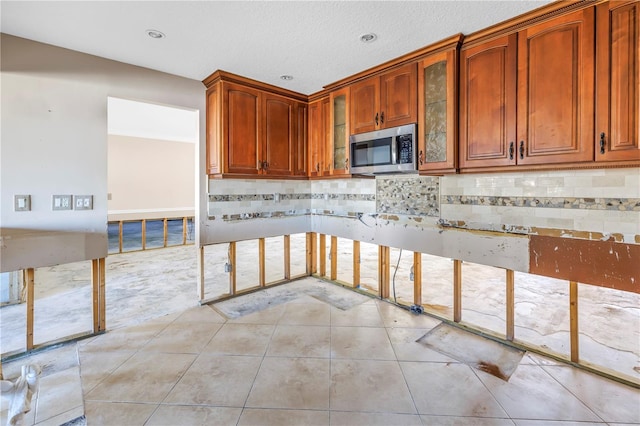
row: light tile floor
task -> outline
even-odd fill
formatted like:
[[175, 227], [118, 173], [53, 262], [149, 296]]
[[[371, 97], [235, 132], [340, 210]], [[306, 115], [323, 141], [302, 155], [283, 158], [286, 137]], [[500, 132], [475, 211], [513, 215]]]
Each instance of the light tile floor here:
[[[26, 424], [61, 424], [84, 412], [88, 425], [410, 425], [566, 425], [640, 424], [640, 391], [538, 355], [526, 354], [508, 382], [468, 366], [415, 341], [441, 322], [426, 315], [419, 316], [374, 298], [344, 311], [303, 293], [297, 299], [229, 320], [213, 306], [196, 307], [118, 330], [38, 355], [54, 357], [57, 351], [77, 350], [79, 367], [62, 363], [62, 371], [43, 374], [41, 395]], [[327, 283], [335, 291], [348, 291]], [[5, 365], [5, 373], [18, 366]]]

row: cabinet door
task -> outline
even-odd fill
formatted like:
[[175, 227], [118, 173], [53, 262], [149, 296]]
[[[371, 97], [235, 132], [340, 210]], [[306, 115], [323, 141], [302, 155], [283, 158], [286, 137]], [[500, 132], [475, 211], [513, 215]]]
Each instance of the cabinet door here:
[[321, 176], [324, 166], [323, 151], [323, 147], [325, 143], [325, 133], [326, 131], [323, 113], [323, 100], [315, 101], [309, 104], [309, 153], [308, 157], [309, 161], [308, 168], [308, 175], [311, 177], [316, 177]]
[[597, 5], [597, 12], [596, 68], [596, 161], [640, 160], [640, 127], [638, 121], [640, 102], [639, 94], [640, 84], [639, 78], [640, 62], [640, 3], [636, 1], [627, 2], [613, 1]]
[[456, 85], [457, 49], [453, 49], [432, 55], [422, 61], [419, 66], [418, 95], [419, 130], [418, 139], [418, 166], [420, 171], [445, 172], [454, 172], [457, 166], [457, 113], [456, 102], [457, 96]]
[[262, 169], [263, 173], [276, 176], [287, 176], [292, 174], [292, 162], [294, 125], [293, 102], [288, 99], [266, 93], [263, 94], [264, 127], [262, 153], [258, 158], [262, 163]]
[[293, 174], [297, 176], [306, 176], [308, 160], [307, 156], [308, 130], [308, 108], [306, 103], [298, 102], [294, 102], [294, 109], [295, 118], [294, 129], [294, 141], [293, 164]]
[[323, 176], [327, 176], [331, 174], [333, 159], [333, 151], [331, 123], [331, 101], [329, 96], [322, 101], [322, 113], [324, 129], [321, 151], [321, 167]]
[[380, 119], [380, 128], [385, 128], [414, 123], [417, 121], [417, 63], [412, 63], [404, 66], [380, 76], [380, 105], [379, 109]]
[[380, 78], [376, 76], [351, 85], [350, 88], [351, 97], [350, 120], [351, 129], [353, 134], [361, 133], [371, 131], [378, 129], [380, 124], [379, 99], [379, 94]]
[[462, 50], [460, 64], [460, 125], [459, 129], [460, 147], [460, 168], [501, 166], [515, 164], [516, 109], [516, 58], [517, 38], [516, 34], [511, 34]]
[[541, 164], [588, 161], [594, 161], [593, 131], [594, 127], [594, 8], [587, 8], [526, 28], [518, 33], [518, 104], [517, 108], [518, 144], [518, 164]]
[[345, 88], [334, 92], [330, 94], [331, 106], [331, 113], [330, 117], [332, 141], [332, 174], [349, 174], [349, 124], [348, 120], [349, 102], [349, 88]]
[[221, 130], [220, 125], [221, 103], [220, 88], [218, 83], [207, 91], [207, 101], [206, 142], [207, 173], [209, 175], [222, 173], [221, 160]]
[[227, 159], [227, 173], [246, 174], [258, 174], [258, 160], [260, 137], [260, 119], [261, 107], [260, 103], [261, 97], [260, 91], [230, 83], [225, 83], [224, 98], [224, 119], [225, 123], [224, 140], [228, 142]]

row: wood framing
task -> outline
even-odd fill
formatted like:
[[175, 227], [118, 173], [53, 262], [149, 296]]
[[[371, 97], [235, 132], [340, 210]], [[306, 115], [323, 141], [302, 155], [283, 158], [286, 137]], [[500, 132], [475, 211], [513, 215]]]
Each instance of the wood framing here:
[[34, 349], [34, 300], [35, 296], [34, 289], [34, 281], [35, 271], [33, 268], [29, 268], [24, 271], [24, 281], [26, 288], [26, 310], [27, 308], [26, 317], [26, 347], [27, 351]]
[[236, 294], [236, 242], [230, 242], [228, 250], [228, 262], [230, 266], [229, 277], [229, 282], [230, 286], [229, 291], [231, 295]]
[[284, 235], [284, 279], [289, 280], [291, 277], [291, 252], [290, 235]]
[[142, 219], [141, 222], [141, 244], [142, 250], [145, 250], [146, 248], [146, 219]]
[[168, 220], [169, 219], [165, 218], [163, 220], [163, 247], [167, 247], [168, 237]]
[[183, 217], [182, 236], [182, 244], [185, 245], [186, 245], [187, 239], [188, 217]]
[[99, 331], [106, 331], [106, 263], [105, 258], [100, 258], [98, 262], [99, 276], [99, 318]]
[[119, 221], [119, 253], [122, 253], [123, 251], [123, 221]]
[[326, 234], [320, 234], [319, 237], [319, 275], [323, 277], [327, 275], [326, 270]]
[[454, 322], [460, 322], [462, 318], [462, 261], [454, 258], [453, 263], [453, 318]]
[[205, 257], [204, 246], [200, 246], [198, 252], [198, 259], [197, 259], [199, 270], [199, 286], [198, 293], [201, 301], [203, 301], [205, 297]]
[[515, 320], [514, 316], [515, 310], [514, 287], [514, 271], [507, 268], [505, 282], [506, 280], [506, 330], [505, 332], [506, 340], [510, 341], [514, 341], [515, 327]]
[[259, 252], [259, 286], [264, 287], [266, 283], [265, 278], [265, 238], [258, 238]]
[[316, 275], [317, 271], [317, 234], [315, 233], [311, 233], [311, 273]]
[[569, 290], [570, 298], [570, 335], [571, 349], [570, 358], [572, 362], [579, 363], [579, 338], [578, 315], [578, 283], [574, 281], [570, 281], [570, 292]]
[[422, 271], [422, 257], [420, 252], [413, 252], [413, 275], [414, 287], [413, 291], [414, 295], [413, 304], [420, 306], [422, 305]]
[[330, 258], [331, 262], [330, 279], [332, 280], [336, 280], [337, 278], [337, 247], [338, 245], [336, 236], [331, 236]]
[[353, 256], [353, 287], [356, 288], [360, 285], [360, 241], [353, 240], [353, 252], [352, 254]]
[[379, 294], [381, 298], [385, 299], [389, 298], [390, 294], [390, 281], [389, 283], [390, 271], [389, 267], [390, 259], [390, 252], [389, 247], [385, 246], [379, 246], [378, 255], [378, 269], [379, 275], [378, 279], [379, 285]]
[[311, 238], [312, 233], [310, 232], [305, 233], [306, 239], [306, 275], [310, 275], [313, 273], [312, 262], [312, 236]]
[[91, 259], [91, 272], [92, 294], [92, 304], [93, 326], [93, 333], [97, 333], [100, 328], [99, 296], [100, 292], [99, 271], [99, 263], [98, 259]]

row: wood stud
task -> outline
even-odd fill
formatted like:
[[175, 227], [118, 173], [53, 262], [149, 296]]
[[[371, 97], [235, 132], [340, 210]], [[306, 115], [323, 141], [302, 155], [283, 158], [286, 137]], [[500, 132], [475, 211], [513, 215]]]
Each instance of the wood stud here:
[[167, 247], [168, 237], [168, 220], [169, 219], [165, 218], [163, 220], [163, 247]]
[[422, 306], [422, 274], [421, 270], [422, 264], [422, 257], [420, 252], [413, 252], [413, 265], [414, 287], [414, 299], [413, 303], [418, 306]]
[[228, 262], [230, 266], [229, 279], [230, 287], [229, 291], [231, 296], [236, 294], [236, 242], [230, 242], [228, 252]]
[[323, 277], [327, 275], [326, 270], [326, 234], [320, 234], [319, 239], [319, 275]]
[[337, 281], [337, 248], [338, 244], [336, 236], [331, 236], [330, 258], [331, 262], [330, 279], [335, 281], [336, 279]]
[[378, 282], [379, 296], [383, 299], [389, 298], [390, 294], [390, 279], [389, 281], [390, 273], [389, 268], [390, 256], [390, 252], [389, 247], [385, 246], [379, 246], [378, 255]]
[[105, 258], [101, 258], [98, 260], [99, 278], [99, 314], [100, 318], [99, 323], [99, 331], [106, 331], [106, 263]]
[[353, 245], [353, 282], [352, 284], [354, 288], [359, 287], [360, 283], [360, 241], [353, 240]]
[[289, 280], [291, 277], [291, 252], [290, 235], [285, 235], [284, 238], [284, 279]]
[[579, 362], [579, 338], [578, 315], [578, 283], [574, 281], [570, 281], [570, 289], [569, 293], [570, 297], [570, 340], [571, 354], [570, 352], [571, 361], [577, 363]]
[[266, 284], [265, 279], [265, 238], [258, 238], [259, 252], [259, 286], [264, 288]]
[[514, 341], [515, 327], [515, 310], [514, 287], [514, 271], [507, 269], [506, 274], [506, 340], [510, 341]]
[[123, 221], [119, 221], [119, 253], [122, 253], [123, 251]]
[[198, 252], [198, 257], [197, 262], [198, 260], [199, 274], [199, 290], [198, 288], [199, 293], [200, 301], [203, 301], [205, 297], [205, 251], [204, 246], [200, 246]]
[[454, 322], [460, 322], [462, 318], [462, 261], [454, 258], [453, 263], [453, 312], [453, 318]]
[[99, 278], [99, 263], [98, 259], [91, 259], [91, 272], [92, 294], [92, 303], [93, 325], [93, 333], [97, 333], [100, 328], [100, 313], [99, 294], [100, 290], [99, 285], [100, 285]]
[[24, 271], [24, 280], [26, 287], [26, 310], [27, 308], [26, 317], [26, 348], [28, 352], [34, 348], [34, 299], [35, 295], [34, 290], [34, 281], [35, 271], [33, 268], [29, 268]]
[[141, 244], [142, 250], [145, 250], [146, 248], [146, 220], [144, 219], [142, 219], [141, 224], [141, 236], [142, 234], [141, 241], [142, 239]]

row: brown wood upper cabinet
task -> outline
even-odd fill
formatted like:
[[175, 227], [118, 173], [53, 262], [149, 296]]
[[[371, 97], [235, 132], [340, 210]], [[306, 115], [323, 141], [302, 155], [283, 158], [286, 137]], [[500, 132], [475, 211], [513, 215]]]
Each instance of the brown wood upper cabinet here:
[[344, 175], [349, 174], [349, 137], [350, 133], [349, 110], [349, 98], [350, 88], [346, 87], [330, 93], [330, 124], [329, 129], [330, 139], [330, 143], [328, 151], [329, 157], [325, 154], [325, 159], [330, 165], [330, 173], [333, 175]]
[[355, 134], [417, 122], [417, 66], [414, 62], [350, 85], [350, 118], [351, 134]]
[[593, 131], [594, 123], [594, 8], [590, 7], [553, 18], [533, 25], [518, 32], [493, 39], [484, 43], [464, 46], [461, 51], [460, 75], [460, 169], [515, 165], [538, 165], [594, 161]]
[[448, 173], [455, 172], [457, 167], [457, 83], [457, 59], [458, 51], [456, 42], [451, 49], [430, 55], [418, 64], [418, 115], [419, 119], [418, 134], [418, 167], [420, 171], [431, 173]]
[[640, 45], [640, 3], [636, 1], [613, 1], [596, 5], [596, 26], [597, 30], [596, 53], [596, 149], [596, 161], [611, 161], [640, 160], [640, 130], [638, 120], [640, 104], [639, 95]]
[[329, 170], [325, 158], [325, 150], [329, 150], [329, 96], [309, 103], [309, 124], [309, 137], [308, 142], [309, 146], [308, 155], [308, 177], [320, 177], [325, 175], [325, 169]]
[[220, 81], [210, 86], [207, 91], [207, 172], [211, 175], [262, 175], [275, 177], [298, 176], [306, 176], [308, 163], [306, 143], [307, 137], [307, 103], [233, 82]]

